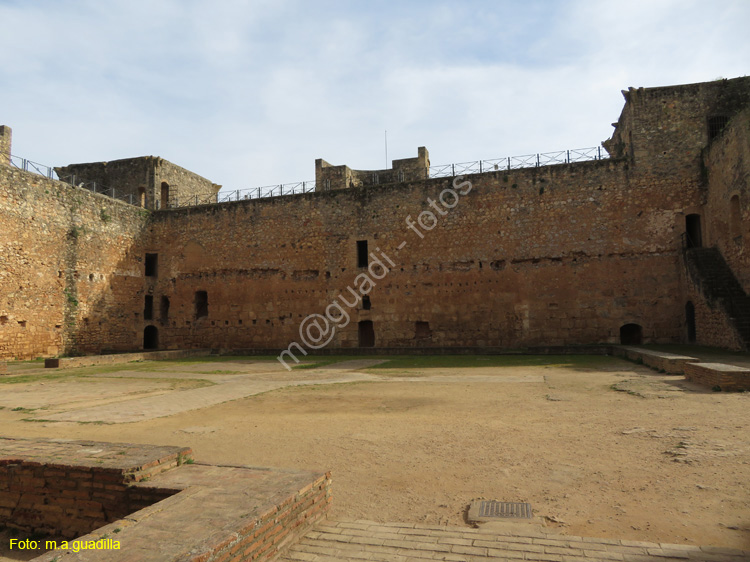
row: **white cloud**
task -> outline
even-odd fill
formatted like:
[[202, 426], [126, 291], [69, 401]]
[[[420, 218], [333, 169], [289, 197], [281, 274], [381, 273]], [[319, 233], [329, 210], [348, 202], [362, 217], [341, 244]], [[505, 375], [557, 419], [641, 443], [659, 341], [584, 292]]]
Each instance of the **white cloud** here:
[[417, 146], [427, 145], [435, 164], [595, 145], [608, 136], [623, 104], [619, 91], [630, 86], [657, 86], [745, 75], [750, 46], [743, 27], [750, 18], [750, 3], [726, 1], [712, 11], [699, 1], [565, 2], [339, 2], [265, 1], [144, 0], [11, 2], [0, 0], [0, 50], [11, 55], [0, 58], [0, 122], [14, 127], [14, 153], [52, 165], [158, 154], [232, 189], [313, 178], [315, 157], [360, 168], [382, 168], [384, 160], [383, 132], [388, 129], [389, 159], [415, 156]]

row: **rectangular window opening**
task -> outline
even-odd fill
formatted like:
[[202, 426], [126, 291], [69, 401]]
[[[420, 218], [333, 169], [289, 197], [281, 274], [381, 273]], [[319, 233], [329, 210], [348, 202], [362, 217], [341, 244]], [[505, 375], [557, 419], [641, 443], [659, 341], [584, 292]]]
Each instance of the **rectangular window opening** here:
[[153, 296], [149, 295], [145, 296], [144, 311], [143, 315], [145, 320], [153, 320]]
[[197, 319], [208, 316], [208, 305], [207, 292], [203, 290], [195, 292], [195, 319]]
[[357, 242], [357, 266], [361, 268], [368, 267], [369, 263], [368, 252], [368, 244], [367, 240], [361, 240]]
[[160, 305], [160, 318], [163, 323], [167, 322], [169, 317], [169, 313], [170, 301], [168, 297], [162, 295]]
[[716, 137], [720, 134], [729, 121], [729, 117], [725, 115], [718, 115], [716, 116], [712, 116], [708, 118], [708, 133], [709, 141], [713, 140]]
[[150, 277], [156, 277], [157, 275], [158, 254], [154, 253], [145, 253], [145, 276]]

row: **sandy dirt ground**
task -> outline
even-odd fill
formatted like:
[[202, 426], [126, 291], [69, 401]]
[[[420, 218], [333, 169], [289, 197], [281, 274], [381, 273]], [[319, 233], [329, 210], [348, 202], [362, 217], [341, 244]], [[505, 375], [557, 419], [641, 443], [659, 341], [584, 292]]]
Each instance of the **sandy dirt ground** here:
[[[44, 417], [44, 410], [14, 410], [11, 405], [38, 382], [0, 385], [4, 407], [0, 412], [3, 436], [71, 438], [191, 446], [197, 459], [217, 463], [333, 470], [334, 496], [332, 515], [343, 518], [463, 525], [468, 504], [476, 498], [530, 502], [538, 519], [564, 534], [750, 549], [750, 393], [714, 393], [635, 364], [613, 358], [574, 357], [544, 360], [550, 364], [504, 365], [487, 358], [466, 358], [463, 365], [387, 369], [387, 363], [358, 370], [368, 378], [345, 383], [287, 387], [184, 413], [133, 423], [112, 424], [22, 421]], [[233, 376], [290, 377], [274, 363], [239, 359], [226, 362], [144, 367], [132, 379], [109, 372], [99, 377], [89, 369], [80, 377], [47, 380], [42, 387], [57, 411], [65, 407], [60, 396], [66, 396], [72, 409], [92, 402], [91, 389], [102, 392], [101, 400], [113, 400], [112, 388], [99, 389], [109, 381], [134, 401], [140, 393], [165, 392], [163, 400], [179, 400], [180, 385], [167, 392], [164, 384], [180, 376], [229, 379]], [[331, 367], [294, 370], [294, 378], [310, 381], [330, 379]], [[69, 385], [91, 385], [79, 402]]]

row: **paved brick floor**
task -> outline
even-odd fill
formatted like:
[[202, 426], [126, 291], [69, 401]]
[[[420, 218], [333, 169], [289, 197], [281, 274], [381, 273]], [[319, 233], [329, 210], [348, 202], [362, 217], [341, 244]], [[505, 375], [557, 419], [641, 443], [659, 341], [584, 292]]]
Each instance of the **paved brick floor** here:
[[388, 562], [422, 562], [426, 560], [442, 560], [460, 562], [514, 561], [523, 560], [541, 562], [594, 562], [615, 560], [625, 562], [674, 562], [678, 561], [737, 562], [750, 560], [750, 552], [731, 549], [633, 541], [544, 534], [533, 530], [525, 531], [483, 528], [479, 529], [362, 521], [328, 520], [307, 533], [281, 560], [285, 562], [303, 562], [365, 560]]

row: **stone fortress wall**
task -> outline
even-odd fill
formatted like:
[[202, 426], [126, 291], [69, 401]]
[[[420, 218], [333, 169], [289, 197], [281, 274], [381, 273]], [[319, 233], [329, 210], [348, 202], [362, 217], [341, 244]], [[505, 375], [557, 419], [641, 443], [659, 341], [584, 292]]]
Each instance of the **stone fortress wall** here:
[[69, 183], [78, 184], [78, 180], [88, 182], [95, 182], [99, 185], [116, 189], [119, 194], [132, 195], [134, 204], [149, 209], [157, 209], [175, 207], [188, 204], [205, 204], [216, 202], [216, 196], [221, 187], [198, 175], [159, 157], [148, 156], [103, 162], [76, 164], [54, 168], [59, 177], [67, 179]]
[[[690, 85], [624, 91], [626, 103], [611, 139], [603, 143], [611, 159], [469, 175], [462, 178], [429, 179], [429, 156], [421, 147], [418, 157], [394, 162], [393, 170], [366, 172], [316, 161], [317, 193], [147, 211], [0, 165], [0, 224], [3, 267], [0, 288], [0, 359], [110, 350], [201, 348], [285, 349], [299, 338], [300, 321], [342, 298], [354, 301], [349, 288], [363, 288], [363, 273], [374, 281], [366, 301], [344, 308], [350, 322], [336, 331], [327, 347], [520, 348], [529, 346], [617, 343], [624, 337], [663, 343], [689, 341], [686, 301], [695, 307], [694, 341], [736, 348], [746, 345], [723, 310], [705, 296], [687, 272], [683, 251], [687, 232], [720, 250], [746, 292], [750, 289], [750, 270], [742, 246], [748, 234], [748, 117], [750, 79], [742, 78]], [[144, 167], [132, 166], [133, 177], [143, 177]], [[154, 189], [168, 176], [154, 174]], [[76, 307], [65, 295], [75, 293]]]

